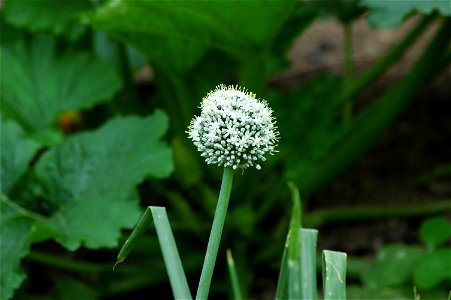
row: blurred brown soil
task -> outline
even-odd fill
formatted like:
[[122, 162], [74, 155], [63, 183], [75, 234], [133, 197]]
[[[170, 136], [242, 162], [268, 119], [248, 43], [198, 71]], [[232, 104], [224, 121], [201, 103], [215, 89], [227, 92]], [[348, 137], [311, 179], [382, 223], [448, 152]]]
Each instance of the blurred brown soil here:
[[[440, 176], [429, 182], [421, 182], [421, 176], [429, 173], [438, 166], [451, 164], [451, 72], [449, 66], [421, 89], [408, 107], [368, 153], [343, 175], [338, 178], [328, 187], [313, 197], [311, 201], [311, 210], [337, 207], [394, 206], [428, 203], [435, 201], [451, 200], [451, 178], [449, 174]], [[293, 64], [290, 69], [274, 77], [271, 83], [283, 88], [289, 88], [302, 85], [315, 76], [327, 71], [341, 74], [343, 70], [343, 32], [339, 22], [327, 20], [312, 25], [297, 41], [290, 54]], [[319, 249], [342, 250], [352, 254], [366, 254], [371, 253], [382, 244], [397, 242], [417, 242], [416, 234], [420, 219], [411, 219], [391, 218], [377, 221], [367, 221], [322, 227], [319, 239]], [[353, 58], [356, 74], [361, 73], [384, 55], [387, 51], [401, 40], [417, 22], [419, 18], [412, 18], [396, 30], [377, 30], [368, 28], [365, 20], [360, 20], [353, 26]], [[358, 97], [356, 106], [361, 106], [392, 86], [404, 76], [428, 43], [437, 26], [431, 26], [408, 52], [378, 80]]]

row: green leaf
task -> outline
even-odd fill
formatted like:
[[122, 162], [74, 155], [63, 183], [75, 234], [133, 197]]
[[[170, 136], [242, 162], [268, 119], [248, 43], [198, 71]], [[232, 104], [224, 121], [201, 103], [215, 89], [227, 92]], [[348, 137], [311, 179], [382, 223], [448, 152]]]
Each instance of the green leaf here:
[[225, 1], [173, 1], [169, 2], [153, 1], [143, 1], [138, 4], [134, 1], [113, 2], [98, 10], [93, 20], [95, 26], [129, 42], [148, 55], [152, 63], [181, 72], [191, 69], [206, 52], [210, 48], [220, 49], [229, 52], [238, 58], [263, 47], [268, 48], [281, 24], [286, 20], [292, 10], [294, 1], [247, 1], [243, 2]]
[[88, 54], [82, 53], [65, 53], [57, 56], [56, 43], [55, 39], [45, 36], [37, 36], [28, 43], [20, 42], [13, 46], [1, 49], [0, 56], [2, 63], [1, 73], [2, 83], [0, 94], [2, 101], [2, 110], [5, 114], [13, 117], [27, 130], [36, 132], [49, 130], [56, 122], [59, 114], [64, 111], [89, 108], [101, 102], [109, 100], [118, 90], [121, 84], [120, 80], [113, 67]]
[[369, 288], [374, 290], [382, 288], [400, 285], [408, 282], [409, 281], [414, 268], [418, 260], [424, 253], [422, 249], [418, 247], [410, 247], [399, 244], [395, 245], [385, 246], [379, 250], [374, 265], [362, 279], [365, 285]]
[[81, 195], [63, 206], [55, 213], [50, 218], [46, 224], [53, 232], [53, 238], [70, 251], [75, 251], [82, 245], [88, 248], [95, 249], [103, 247], [113, 248], [117, 246], [120, 235], [120, 230], [124, 228], [131, 228], [140, 213], [139, 206], [139, 198], [137, 193], [129, 188], [123, 187], [122, 189], [118, 188], [113, 188], [108, 192], [103, 191], [97, 192], [91, 192]]
[[1, 237], [0, 242], [0, 299], [9, 299], [12, 297], [14, 290], [20, 286], [26, 276], [20, 265], [20, 260], [28, 254], [30, 245], [29, 237], [33, 224], [42, 219], [26, 211], [7, 198], [4, 194], [0, 194], [0, 233]]
[[239, 299], [243, 299], [241, 289], [237, 272], [234, 260], [233, 259], [230, 249], [227, 249], [226, 256], [227, 254], [227, 262], [229, 273], [233, 294], [233, 298], [239, 300]]
[[443, 248], [430, 253], [428, 253], [421, 257], [415, 267], [413, 276], [415, 285], [421, 290], [431, 289], [435, 287], [445, 280], [451, 280], [451, 248]]
[[175, 299], [192, 299], [192, 298], [181, 261], [170, 225], [165, 208], [152, 206], [150, 208], [154, 222], [163, 256], [166, 267]]
[[314, 229], [309, 229], [301, 228], [299, 233], [300, 235], [300, 253], [301, 279], [302, 286], [301, 284], [302, 299], [317, 299], [316, 260], [317, 252], [316, 248], [317, 244], [318, 231]]
[[130, 236], [125, 242], [120, 251], [117, 257], [117, 259], [113, 269], [120, 263], [122, 263], [126, 259], [133, 248], [139, 239], [144, 233], [148, 228], [153, 221], [152, 218], [150, 208], [148, 207], [135, 227]]
[[301, 284], [302, 276], [301, 278], [300, 258], [301, 242], [300, 238], [301, 218], [301, 203], [300, 198], [299, 191], [295, 184], [289, 181], [288, 185], [290, 189], [292, 196], [293, 201], [293, 205], [290, 228], [289, 231], [289, 236], [287, 239], [289, 244], [288, 247], [288, 257], [287, 261], [288, 269], [288, 297], [291, 299], [299, 299], [301, 295]]
[[346, 259], [347, 257], [346, 253], [338, 252], [334, 251], [324, 250], [323, 253], [323, 280], [324, 296], [324, 300], [342, 300], [346, 299]]
[[33, 32], [40, 31], [48, 31], [55, 34], [64, 34], [73, 39], [79, 37], [87, 27], [81, 24], [78, 19], [81, 14], [93, 9], [93, 2], [88, 0], [67, 1], [53, 0], [37, 1], [15, 0], [6, 0], [4, 10], [5, 18], [10, 24], [27, 29]]
[[439, 246], [446, 241], [451, 238], [451, 222], [443, 217], [439, 217], [435, 218], [432, 218], [425, 221], [421, 224], [419, 231], [419, 236], [422, 241], [429, 247], [433, 249]]
[[288, 234], [287, 237], [284, 247], [283, 255], [282, 257], [277, 286], [275, 299], [277, 300], [284, 299], [288, 298], [288, 265], [288, 252], [289, 240], [290, 236]]
[[26, 171], [31, 160], [40, 146], [38, 143], [26, 137], [26, 136], [18, 124], [10, 120], [5, 120], [1, 117], [0, 136], [1, 159], [0, 186], [1, 192], [8, 194], [9, 192], [20, 177], [23, 176]]
[[82, 244], [89, 248], [108, 247], [116, 246], [121, 228], [131, 228], [140, 214], [135, 186], [147, 177], [162, 178], [168, 177], [172, 170], [171, 150], [160, 139], [168, 127], [168, 119], [163, 112], [157, 111], [147, 118], [127, 117], [113, 119], [98, 130], [71, 136], [60, 145], [46, 152], [36, 165], [36, 174], [44, 186], [46, 202], [54, 211], [47, 224], [54, 232], [57, 241], [70, 250], [75, 250]]
[[417, 12], [425, 14], [430, 14], [435, 11], [437, 11], [444, 16], [451, 16], [451, 6], [448, 0], [429, 0], [425, 1], [411, 0], [405, 0], [401, 1], [397, 0], [387, 0], [383, 1], [379, 0], [362, 0], [362, 4], [368, 7], [369, 14], [368, 17], [368, 22], [372, 27], [387, 28], [392, 28], [400, 26], [404, 19], [413, 13]]

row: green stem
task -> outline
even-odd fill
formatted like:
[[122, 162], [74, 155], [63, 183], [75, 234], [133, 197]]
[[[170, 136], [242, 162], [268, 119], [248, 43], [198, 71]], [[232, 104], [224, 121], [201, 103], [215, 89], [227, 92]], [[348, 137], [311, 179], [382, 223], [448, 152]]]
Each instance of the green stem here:
[[410, 206], [388, 207], [339, 208], [320, 210], [305, 215], [304, 219], [307, 227], [317, 228], [327, 223], [333, 223], [359, 221], [363, 220], [376, 219], [395, 217], [399, 218], [404, 217], [414, 217], [451, 212], [451, 201], [449, 200], [442, 201], [430, 204], [425, 204]]
[[[352, 53], [352, 22], [347, 22], [343, 24], [344, 36], [344, 85], [345, 87], [349, 85], [353, 79], [354, 74], [353, 70]], [[342, 120], [345, 125], [349, 125], [351, 121], [352, 115], [352, 99], [353, 98], [349, 97], [344, 100], [342, 108]]]
[[39, 214], [30, 211], [26, 209], [12, 201], [5, 195], [2, 193], [0, 193], [0, 201], [5, 203], [5, 204], [9, 206], [20, 214], [38, 222], [45, 222], [47, 221], [45, 217]]
[[408, 75], [404, 78], [392, 89], [371, 103], [354, 118], [350, 127], [347, 131], [337, 143], [333, 150], [326, 159], [318, 163], [317, 167], [311, 172], [300, 172], [296, 179], [305, 198], [328, 183], [341, 173], [359, 158], [376, 142], [378, 137], [384, 132], [408, 103], [415, 95], [419, 87], [432, 78], [437, 72], [443, 68], [441, 64], [444, 60], [450, 40], [449, 31], [451, 28], [451, 18], [445, 18], [443, 22], [430, 43], [422, 55], [411, 69]]
[[225, 167], [224, 170], [221, 188], [215, 213], [211, 231], [206, 253], [201, 275], [196, 296], [196, 299], [207, 299], [214, 268], [225, 220], [232, 186], [233, 176], [233, 169], [230, 167]]
[[410, 33], [394, 48], [380, 61], [374, 65], [367, 71], [358, 77], [352, 84], [348, 84], [340, 96], [342, 101], [345, 102], [352, 98], [354, 96], [359, 92], [365, 88], [373, 81], [385, 72], [405, 51], [409, 49], [411, 45], [420, 35], [434, 19], [436, 15], [432, 14], [431, 15], [424, 17]]
[[[111, 272], [112, 270], [111, 264], [105, 265], [95, 264], [70, 258], [66, 258], [43, 252], [34, 250], [28, 254], [27, 259], [31, 261], [37, 262], [45, 265], [68, 271], [80, 273], [90, 273]], [[120, 272], [128, 272], [133, 271], [137, 272], [141, 269], [132, 267], [125, 267], [121, 268]]]

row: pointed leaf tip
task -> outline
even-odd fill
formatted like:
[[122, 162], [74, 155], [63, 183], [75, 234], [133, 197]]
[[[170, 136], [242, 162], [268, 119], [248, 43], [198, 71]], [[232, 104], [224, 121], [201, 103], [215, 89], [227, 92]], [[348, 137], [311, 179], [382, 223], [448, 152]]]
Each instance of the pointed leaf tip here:
[[126, 259], [126, 256], [122, 257], [121, 258], [119, 254], [116, 261], [116, 262], [113, 267], [113, 271], [115, 271], [116, 266], [121, 263], [125, 261], [124, 260]]

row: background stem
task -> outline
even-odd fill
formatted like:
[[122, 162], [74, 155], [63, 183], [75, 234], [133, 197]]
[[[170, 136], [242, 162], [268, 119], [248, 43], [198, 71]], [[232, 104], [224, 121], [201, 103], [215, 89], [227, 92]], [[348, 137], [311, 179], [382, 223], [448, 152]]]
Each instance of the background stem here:
[[[352, 54], [352, 22], [347, 22], [343, 24], [344, 38], [344, 85], [345, 87], [349, 85], [353, 79], [354, 73], [353, 69]], [[342, 105], [342, 120], [345, 125], [350, 124], [352, 116], [352, 98], [346, 98]]]
[[402, 56], [420, 36], [423, 31], [427, 28], [435, 18], [434, 13], [425, 17], [421, 20], [418, 23], [398, 45], [388, 52], [386, 56], [362, 74], [351, 83], [346, 86], [340, 97], [341, 101], [347, 102], [346, 101], [354, 96], [368, 86], [378, 78]]

